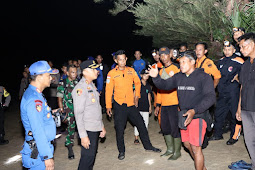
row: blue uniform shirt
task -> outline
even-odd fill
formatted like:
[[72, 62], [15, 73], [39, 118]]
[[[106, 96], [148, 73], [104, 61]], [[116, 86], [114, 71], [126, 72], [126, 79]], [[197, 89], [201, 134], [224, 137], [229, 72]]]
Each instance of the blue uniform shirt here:
[[103, 74], [102, 70], [101, 70], [99, 66], [97, 69], [99, 72], [99, 74], [96, 81], [97, 81], [97, 89], [99, 93], [102, 92], [104, 83]]
[[111, 69], [114, 69], [115, 68], [117, 64], [115, 62], [111, 67]]
[[138, 60], [135, 60], [133, 64], [133, 67], [137, 73], [140, 79], [141, 79], [141, 77], [140, 72], [144, 69], [146, 68], [146, 62], [142, 59]]
[[[53, 157], [54, 148], [51, 142], [55, 138], [56, 134], [56, 126], [51, 114], [51, 110], [42, 94], [35, 86], [29, 85], [22, 98], [20, 107], [21, 113], [21, 118], [25, 131], [25, 140], [22, 152], [21, 150], [23, 160], [23, 164], [26, 168], [30, 168], [37, 164], [37, 165], [44, 161]], [[39, 153], [37, 159], [30, 158], [31, 149], [30, 148], [26, 141], [34, 140], [35, 140]], [[32, 136], [28, 134], [32, 132]], [[31, 161], [35, 161], [32, 165]]]

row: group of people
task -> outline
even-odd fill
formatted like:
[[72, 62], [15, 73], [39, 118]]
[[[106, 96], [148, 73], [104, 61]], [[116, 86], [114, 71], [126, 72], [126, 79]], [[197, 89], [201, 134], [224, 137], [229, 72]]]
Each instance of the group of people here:
[[[106, 113], [110, 121], [113, 115], [118, 152], [118, 160], [125, 159], [124, 131], [128, 118], [134, 126], [134, 144], [140, 144], [139, 137], [145, 150], [160, 153], [161, 149], [154, 147], [151, 142], [148, 133], [149, 115], [152, 111], [154, 105], [154, 113], [158, 118], [161, 130], [164, 137], [167, 150], [160, 156], [169, 156], [168, 160], [176, 160], [181, 157], [181, 147], [182, 141], [194, 160], [195, 168], [199, 170], [206, 170], [202, 149], [211, 141], [223, 139], [223, 127], [228, 114], [230, 123], [230, 137], [226, 145], [232, 145], [236, 143], [240, 134], [242, 125], [246, 144], [251, 158], [254, 170], [255, 163], [254, 132], [255, 112], [252, 100], [254, 96], [253, 63], [255, 56], [255, 33], [245, 33], [244, 28], [233, 28], [233, 35], [234, 43], [224, 40], [223, 49], [224, 56], [216, 64], [206, 56], [208, 49], [207, 44], [203, 42], [196, 43], [193, 50], [188, 50], [187, 44], [182, 44], [178, 50], [166, 47], [151, 51], [155, 63], [151, 65], [143, 58], [141, 51], [135, 51], [135, 61], [131, 67], [126, 66], [127, 58], [124, 50], [119, 50], [112, 54], [114, 62], [110, 70], [103, 62], [103, 58], [100, 54], [94, 58], [90, 57], [84, 61], [69, 61], [61, 67], [62, 73], [53, 68], [52, 62], [40, 61], [36, 62], [24, 70], [20, 91], [21, 105], [21, 116], [25, 131], [25, 140], [22, 152], [23, 167], [34, 169], [54, 169], [53, 153], [54, 149], [53, 145], [56, 134], [56, 126], [54, 122], [55, 112], [60, 112], [62, 121], [67, 124], [67, 134], [65, 144], [68, 151], [68, 159], [75, 159], [73, 150], [75, 129], [77, 127], [82, 146], [80, 162], [78, 169], [93, 169], [98, 146], [98, 140], [105, 137], [106, 131], [102, 119], [102, 113]], [[210, 113], [215, 104], [213, 135], [207, 139], [207, 131], [211, 130]], [[216, 92], [219, 94], [216, 101]], [[148, 81], [151, 76], [153, 81]]]

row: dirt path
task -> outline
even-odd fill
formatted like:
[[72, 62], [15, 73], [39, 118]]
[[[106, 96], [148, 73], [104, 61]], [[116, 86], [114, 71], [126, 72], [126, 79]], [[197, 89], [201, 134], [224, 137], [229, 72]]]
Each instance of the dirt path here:
[[[103, 143], [99, 143], [99, 147], [94, 169], [97, 170], [165, 170], [193, 170], [194, 166], [193, 161], [187, 152], [182, 148], [182, 154], [181, 158], [175, 161], [168, 161], [166, 157], [160, 157], [160, 153], [155, 153], [147, 152], [143, 149], [142, 144], [138, 145], [134, 145], [133, 127], [128, 122], [125, 132], [126, 158], [122, 161], [117, 159], [118, 154], [115, 137], [114, 122], [108, 122], [103, 114], [105, 126], [107, 131], [107, 140]], [[250, 161], [247, 151], [244, 144], [243, 136], [241, 136], [238, 142], [232, 146], [228, 146], [225, 144], [229, 137], [229, 133], [224, 134], [224, 140], [211, 142], [207, 148], [203, 150], [205, 157], [205, 163], [208, 170], [227, 170], [229, 164], [242, 159], [249, 163]], [[12, 106], [6, 113], [5, 128], [6, 126], [6, 139], [8, 139], [10, 143], [8, 145], [0, 146], [0, 170], [17, 170], [22, 169], [22, 164], [20, 160], [10, 164], [5, 164], [8, 158], [18, 155], [22, 147], [24, 141], [22, 124], [20, 118], [18, 106]], [[57, 144], [54, 155], [55, 163], [55, 170], [75, 170], [78, 166], [80, 155], [80, 147], [76, 139], [74, 148], [75, 158], [74, 160], [67, 160], [67, 149], [64, 147], [65, 133], [61, 138], [57, 140]], [[161, 148], [163, 153], [166, 149], [163, 136], [157, 132], [160, 130], [157, 121], [156, 123], [151, 115], [149, 126], [149, 133], [152, 144], [156, 147]]]

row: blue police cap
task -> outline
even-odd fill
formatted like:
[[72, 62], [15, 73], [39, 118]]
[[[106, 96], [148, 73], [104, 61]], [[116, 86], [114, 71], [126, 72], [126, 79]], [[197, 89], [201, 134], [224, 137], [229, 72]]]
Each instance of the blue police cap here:
[[37, 75], [47, 73], [54, 74], [58, 74], [59, 72], [60, 71], [56, 69], [52, 69], [46, 61], [38, 61], [34, 63], [29, 67], [30, 75]]

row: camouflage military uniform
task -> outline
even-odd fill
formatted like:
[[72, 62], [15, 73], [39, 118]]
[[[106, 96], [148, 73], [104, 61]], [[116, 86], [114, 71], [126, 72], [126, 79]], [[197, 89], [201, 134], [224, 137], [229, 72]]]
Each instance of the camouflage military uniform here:
[[78, 82], [78, 80], [71, 81], [67, 78], [60, 82], [59, 83], [57, 90], [57, 97], [61, 97], [63, 100], [63, 112], [67, 114], [67, 123], [68, 127], [67, 128], [68, 134], [66, 137], [65, 146], [67, 146], [71, 144], [73, 145], [74, 136], [76, 123], [75, 122], [74, 114], [73, 109], [73, 101], [71, 93], [74, 88]]

